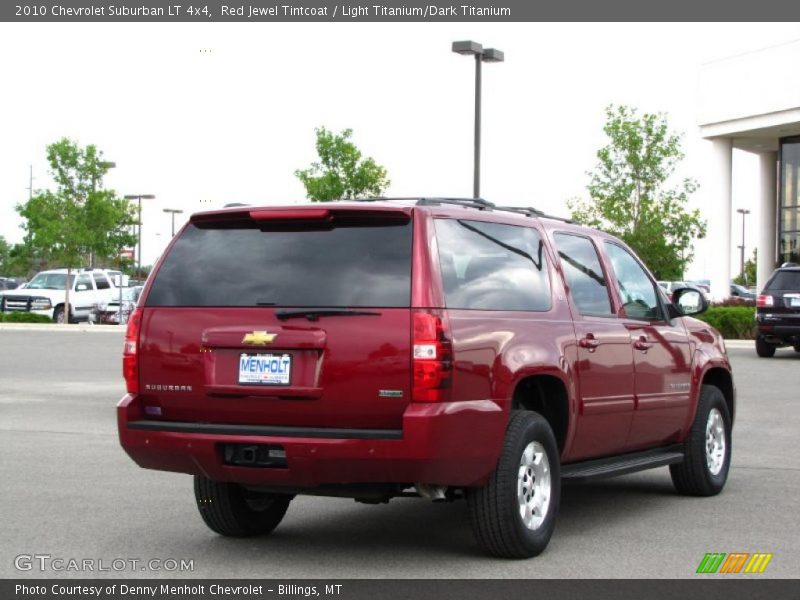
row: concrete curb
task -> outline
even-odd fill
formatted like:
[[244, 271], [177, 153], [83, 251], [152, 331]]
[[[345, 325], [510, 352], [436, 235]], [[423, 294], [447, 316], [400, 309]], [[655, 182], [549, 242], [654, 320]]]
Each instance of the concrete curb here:
[[127, 325], [92, 325], [87, 323], [69, 324], [65, 324], [25, 323], [0, 323], [0, 332], [5, 331], [32, 331], [65, 332], [106, 333], [114, 333], [125, 332]]
[[753, 349], [755, 344], [754, 340], [742, 340], [738, 339], [730, 340], [726, 339], [725, 342], [726, 347], [731, 348], [737, 348], [742, 349], [744, 348], [749, 349]]

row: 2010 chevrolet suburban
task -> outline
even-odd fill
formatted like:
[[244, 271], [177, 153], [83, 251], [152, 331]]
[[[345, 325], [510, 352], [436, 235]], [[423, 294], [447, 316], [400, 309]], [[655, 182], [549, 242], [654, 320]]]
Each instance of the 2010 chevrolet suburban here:
[[696, 289], [675, 290], [671, 304], [630, 248], [612, 236], [528, 209], [498, 207], [486, 201], [433, 198], [232, 209], [194, 214], [155, 267], [129, 324], [124, 344], [123, 369], [128, 392], [117, 406], [121, 445], [141, 467], [194, 474], [196, 503], [207, 526], [224, 536], [266, 535], [278, 525], [296, 494], [342, 496], [373, 503], [411, 494], [442, 501], [466, 497], [477, 542], [488, 554], [526, 558], [542, 552], [552, 535], [563, 481], [614, 475], [668, 465], [676, 488], [683, 493], [710, 497], [723, 489], [729, 471], [736, 391], [722, 338], [706, 324], [687, 315], [705, 310], [707, 302]]

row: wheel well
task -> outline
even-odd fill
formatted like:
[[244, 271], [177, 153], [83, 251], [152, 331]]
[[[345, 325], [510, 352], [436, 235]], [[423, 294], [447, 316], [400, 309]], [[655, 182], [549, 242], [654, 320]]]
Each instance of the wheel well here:
[[711, 385], [716, 387], [722, 391], [731, 417], [731, 422], [733, 422], [735, 416], [734, 413], [735, 409], [734, 402], [734, 391], [732, 378], [730, 373], [726, 370], [722, 368], [713, 368], [708, 370], [704, 376], [702, 383], [704, 385]]
[[526, 377], [516, 387], [512, 400], [512, 408], [536, 411], [546, 419], [552, 428], [560, 452], [563, 451], [568, 429], [569, 417], [569, 406], [566, 388], [562, 381], [556, 377], [545, 375]]

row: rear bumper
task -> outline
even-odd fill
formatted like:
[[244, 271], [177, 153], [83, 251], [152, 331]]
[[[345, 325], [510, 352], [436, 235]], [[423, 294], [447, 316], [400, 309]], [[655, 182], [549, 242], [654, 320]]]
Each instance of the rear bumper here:
[[800, 343], [800, 324], [796, 325], [790, 325], [772, 324], [768, 323], [758, 323], [758, 333], [767, 341], [772, 343], [789, 344], [793, 344]]
[[[283, 486], [297, 488], [312, 488], [328, 484], [381, 483], [423, 483], [454, 486], [482, 485], [494, 469], [499, 455], [507, 422], [506, 414], [499, 405], [489, 400], [446, 403], [410, 404], [404, 413], [402, 430], [354, 430], [315, 428], [261, 427], [211, 424], [175, 423], [145, 419], [138, 396], [128, 394], [117, 405], [120, 440], [124, 449], [140, 467], [202, 475], [216, 481], [229, 481], [253, 485]], [[285, 449], [287, 468], [238, 467], [224, 464], [220, 446], [230, 443], [279, 445]]]

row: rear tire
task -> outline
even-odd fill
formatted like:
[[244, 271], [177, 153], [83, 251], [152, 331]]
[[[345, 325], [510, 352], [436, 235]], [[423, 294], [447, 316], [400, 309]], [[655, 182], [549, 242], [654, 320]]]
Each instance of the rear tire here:
[[756, 352], [759, 357], [768, 358], [774, 356], [776, 349], [774, 345], [768, 343], [759, 335], [755, 339]]
[[506, 558], [528, 558], [540, 554], [546, 547], [553, 533], [560, 500], [560, 462], [556, 441], [549, 423], [538, 412], [513, 410], [496, 470], [484, 487], [467, 489], [467, 495], [473, 532], [480, 547], [490, 555]]
[[282, 520], [293, 497], [288, 495], [283, 495], [249, 492], [236, 483], [216, 482], [200, 476], [194, 476], [194, 491], [200, 515], [208, 527], [220, 535], [234, 537], [248, 537], [267, 534], [274, 530]]
[[685, 495], [702, 496], [716, 495], [723, 489], [726, 482], [730, 466], [732, 444], [731, 433], [731, 418], [724, 396], [718, 387], [702, 385], [696, 416], [689, 434], [684, 443], [684, 462], [670, 465], [671, 477], [677, 491]]

